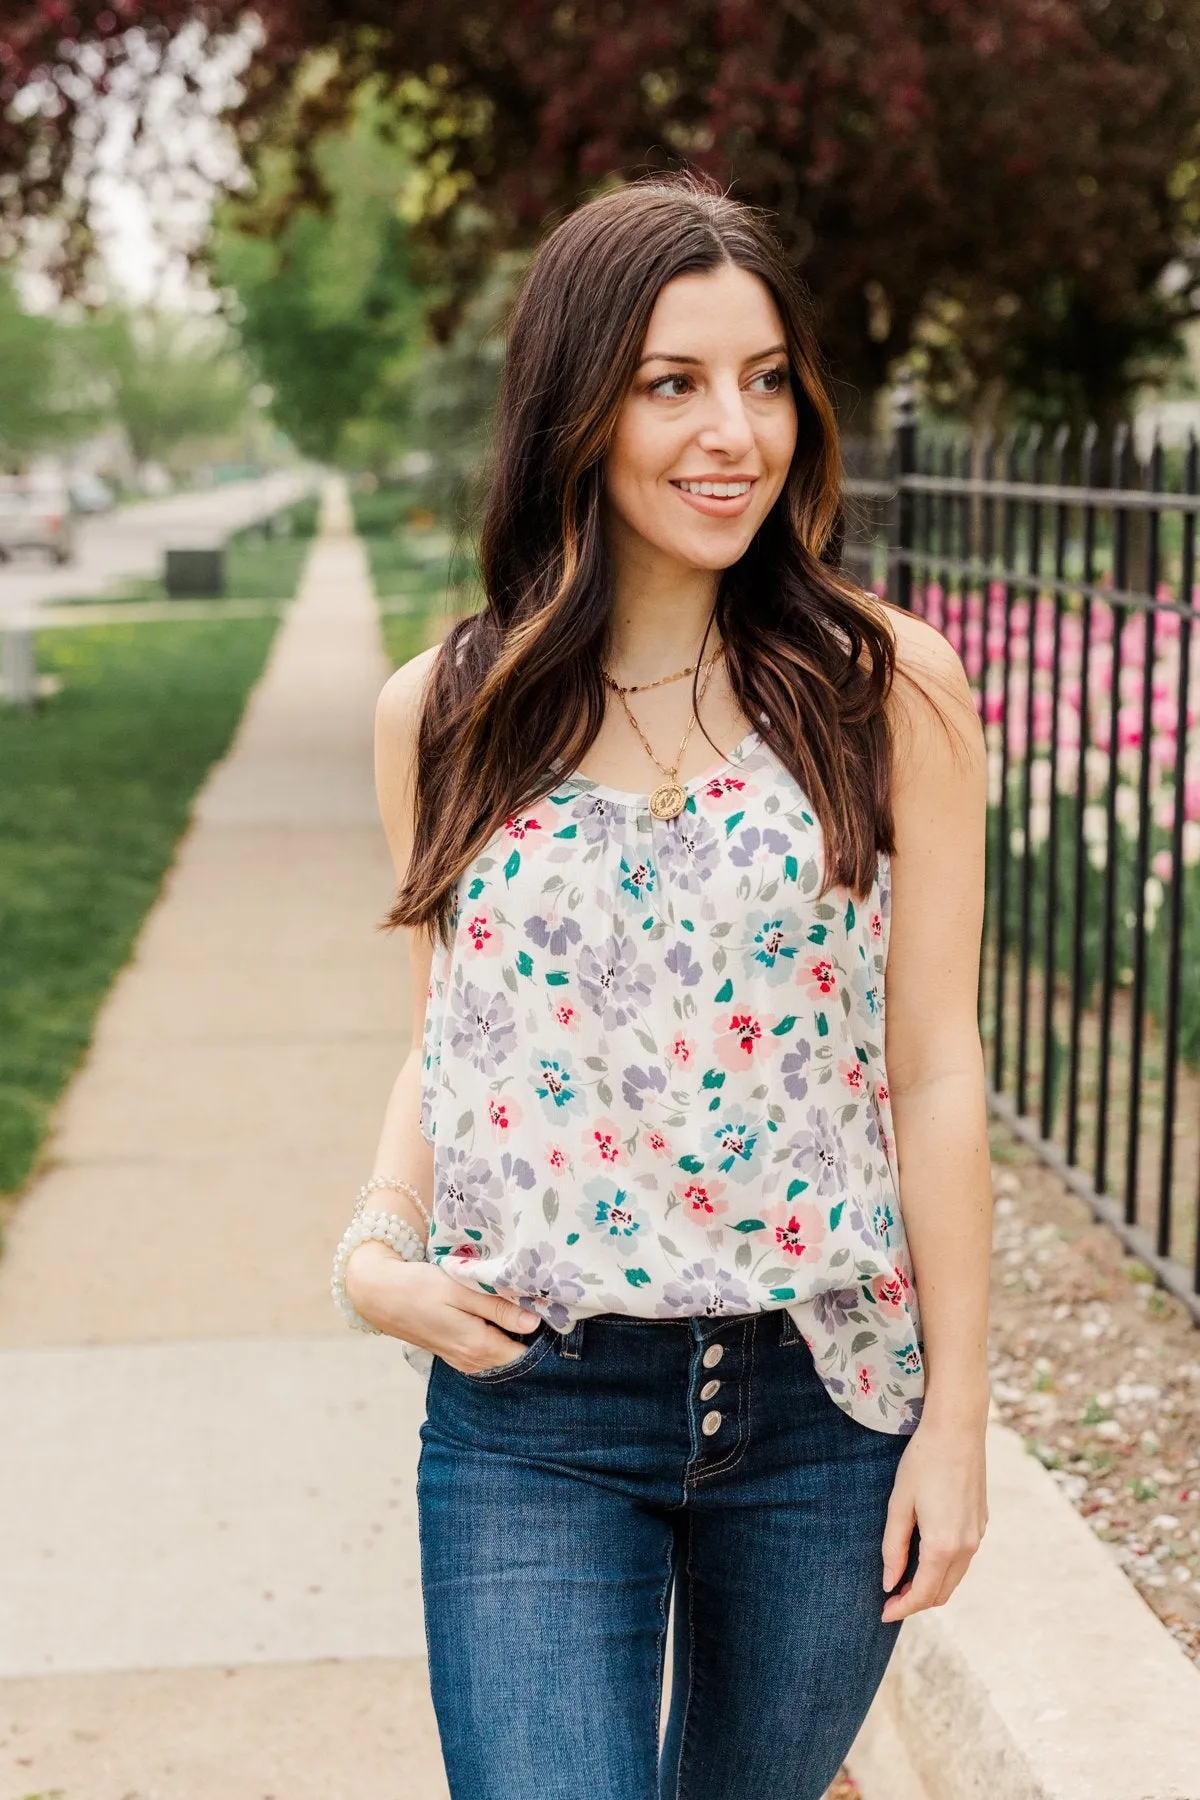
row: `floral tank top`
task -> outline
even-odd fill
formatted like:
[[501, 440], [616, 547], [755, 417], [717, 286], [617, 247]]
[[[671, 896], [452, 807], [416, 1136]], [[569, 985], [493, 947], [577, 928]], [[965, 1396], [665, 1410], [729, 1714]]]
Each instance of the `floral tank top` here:
[[506, 820], [457, 883], [452, 946], [435, 943], [423, 1038], [421, 1130], [435, 1151], [431, 1252], [451, 1275], [529, 1306], [560, 1331], [597, 1312], [668, 1318], [788, 1308], [832, 1400], [858, 1422], [893, 1435], [913, 1432], [925, 1386], [918, 1306], [900, 1207], [883, 1045], [891, 866], [883, 851], [865, 906], [838, 886], [821, 895], [821, 828], [790, 772], [756, 730], [720, 766], [684, 784], [686, 807], [674, 820], [655, 820], [644, 797], [572, 773], [529, 810]]

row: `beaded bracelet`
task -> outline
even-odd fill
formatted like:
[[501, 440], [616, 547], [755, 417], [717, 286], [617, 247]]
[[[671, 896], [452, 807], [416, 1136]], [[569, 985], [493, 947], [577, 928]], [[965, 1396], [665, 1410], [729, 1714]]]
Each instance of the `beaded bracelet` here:
[[415, 1188], [405, 1180], [385, 1175], [372, 1176], [358, 1191], [354, 1216], [358, 1217], [365, 1207], [366, 1200], [370, 1193], [378, 1189], [386, 1189], [407, 1194], [412, 1199], [426, 1226], [427, 1232], [433, 1228], [429, 1212]]

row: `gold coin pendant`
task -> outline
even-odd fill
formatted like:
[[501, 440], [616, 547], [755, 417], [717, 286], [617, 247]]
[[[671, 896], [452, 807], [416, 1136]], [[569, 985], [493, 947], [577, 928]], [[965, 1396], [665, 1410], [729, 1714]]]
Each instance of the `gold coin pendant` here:
[[676, 817], [684, 810], [687, 799], [686, 789], [679, 783], [670, 781], [657, 787], [650, 796], [649, 803], [650, 812], [657, 819], [664, 820]]

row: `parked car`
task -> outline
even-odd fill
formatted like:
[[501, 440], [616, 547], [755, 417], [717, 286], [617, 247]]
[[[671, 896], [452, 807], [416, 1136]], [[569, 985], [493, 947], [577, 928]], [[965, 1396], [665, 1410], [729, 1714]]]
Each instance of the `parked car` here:
[[18, 477], [0, 481], [0, 559], [7, 561], [16, 553], [24, 551], [43, 551], [59, 564], [67, 563], [74, 553], [74, 534], [70, 497], [65, 489], [23, 484]]
[[100, 476], [90, 473], [79, 473], [71, 477], [69, 485], [69, 494], [72, 507], [75, 512], [85, 514], [97, 514], [109, 512], [116, 505], [116, 497], [111, 487]]

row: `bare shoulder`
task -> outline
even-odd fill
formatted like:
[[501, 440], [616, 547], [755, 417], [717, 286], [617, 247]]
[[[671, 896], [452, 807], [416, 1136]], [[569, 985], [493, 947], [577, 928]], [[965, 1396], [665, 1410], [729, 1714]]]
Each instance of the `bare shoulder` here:
[[898, 787], [920, 771], [929, 776], [940, 770], [948, 777], [955, 766], [960, 773], [977, 768], [986, 761], [981, 721], [962, 660], [948, 637], [924, 620], [894, 605], [885, 605], [886, 622], [894, 643], [896, 675], [887, 702], [892, 735], [894, 773]]
[[376, 729], [410, 743], [415, 742], [419, 727], [426, 685], [441, 650], [441, 644], [435, 644], [399, 666], [386, 681], [378, 697], [376, 708]]

